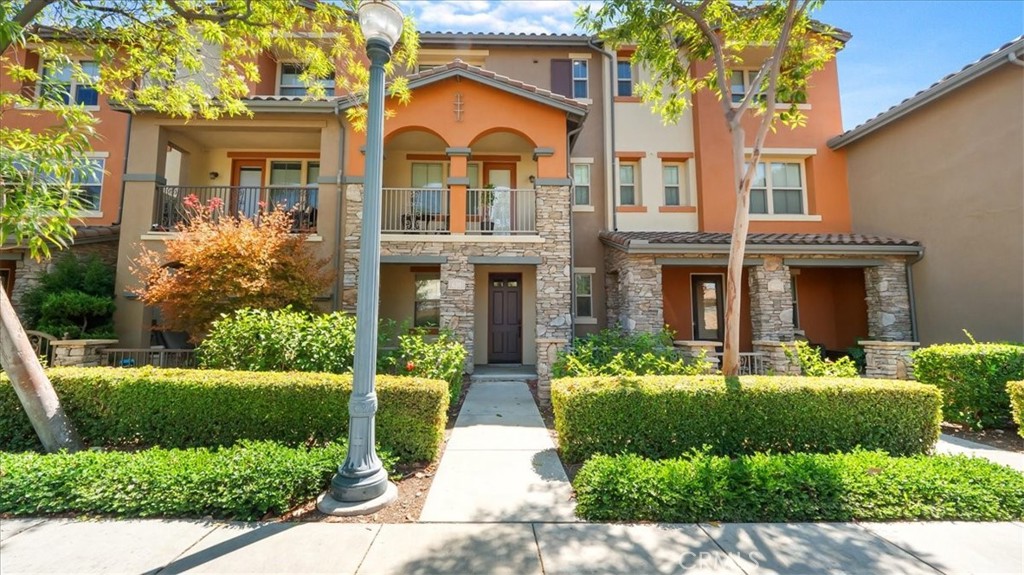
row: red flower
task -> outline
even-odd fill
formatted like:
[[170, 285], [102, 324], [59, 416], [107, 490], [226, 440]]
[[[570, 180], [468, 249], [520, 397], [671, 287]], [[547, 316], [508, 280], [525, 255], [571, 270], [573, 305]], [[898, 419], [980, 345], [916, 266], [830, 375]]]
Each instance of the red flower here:
[[408, 361], [406, 365], [406, 370], [411, 372], [415, 369], [415, 365], [412, 361]]

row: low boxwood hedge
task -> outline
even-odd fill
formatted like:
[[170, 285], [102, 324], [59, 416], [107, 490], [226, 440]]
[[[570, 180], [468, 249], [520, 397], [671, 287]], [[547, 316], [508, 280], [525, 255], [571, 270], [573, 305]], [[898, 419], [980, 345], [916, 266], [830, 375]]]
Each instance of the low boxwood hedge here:
[[650, 376], [646, 377], [573, 378], [553, 380], [551, 393], [560, 450], [569, 461], [580, 462], [595, 454], [634, 453], [657, 459], [678, 456], [706, 445], [716, 454], [735, 455], [762, 451], [783, 452], [823, 452], [848, 451], [858, 446], [901, 455], [927, 452], [939, 436], [941, 398], [937, 388], [913, 382], [795, 377], [742, 377], [737, 384], [728, 384], [724, 377]]
[[1024, 345], [1004, 343], [937, 344], [913, 352], [914, 375], [918, 381], [934, 385], [942, 390], [944, 399], [943, 413], [945, 420], [969, 425], [977, 429], [988, 427], [1003, 427], [1011, 420], [1010, 403], [1006, 387], [1008, 381], [1024, 379]]
[[897, 458], [873, 450], [838, 454], [817, 454], [751, 455], [733, 459], [701, 452], [685, 458], [654, 461], [634, 455], [594, 457], [585, 464], [574, 480], [579, 517], [594, 521], [727, 522], [950, 520], [981, 521], [1007, 521], [1024, 519], [1024, 474], [979, 458], [960, 456], [918, 456]]
[[[3, 487], [0, 491], [0, 513], [27, 515], [71, 513], [104, 514], [133, 517], [211, 517], [244, 520], [259, 520], [269, 513], [278, 515], [314, 497], [324, 490], [330, 477], [344, 459], [346, 451], [344, 441], [311, 448], [286, 446], [273, 442], [243, 442], [232, 447], [220, 448], [168, 449], [156, 448], [134, 452], [111, 452], [85, 451], [72, 454], [0, 453]], [[382, 458], [387, 468], [393, 465], [393, 458], [384, 454]]]
[[[320, 444], [347, 436], [351, 376], [316, 373], [291, 373], [169, 369], [135, 368], [55, 368], [47, 371], [66, 411], [89, 446], [158, 446], [169, 448], [228, 446], [240, 440], [272, 440], [291, 446]], [[377, 408], [376, 435], [379, 445], [405, 461], [429, 461], [435, 457], [442, 442], [449, 399], [446, 382], [412, 377], [376, 376]], [[0, 451], [39, 449], [39, 442], [8, 380], [0, 376]]]
[[1016, 381], [1007, 383], [1007, 391], [1010, 398], [1012, 409], [1012, 413], [1014, 420], [1018, 426], [1018, 433], [1024, 438], [1024, 381]]

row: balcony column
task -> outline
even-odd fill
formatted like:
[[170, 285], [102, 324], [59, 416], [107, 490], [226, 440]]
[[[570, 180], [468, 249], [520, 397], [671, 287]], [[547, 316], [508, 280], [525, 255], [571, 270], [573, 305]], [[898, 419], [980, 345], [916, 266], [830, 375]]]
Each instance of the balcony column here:
[[471, 151], [469, 147], [446, 147], [446, 153], [450, 160], [450, 170], [448, 181], [450, 196], [449, 214], [450, 218], [450, 233], [455, 234], [465, 234], [467, 215], [467, 194], [469, 182], [468, 175], [468, 161]]

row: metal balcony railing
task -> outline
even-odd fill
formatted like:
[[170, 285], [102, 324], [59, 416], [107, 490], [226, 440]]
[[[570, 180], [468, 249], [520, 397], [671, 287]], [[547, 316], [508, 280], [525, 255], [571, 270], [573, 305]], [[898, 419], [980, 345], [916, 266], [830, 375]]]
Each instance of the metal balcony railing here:
[[220, 200], [219, 215], [254, 217], [263, 210], [284, 209], [293, 213], [293, 231], [314, 231], [317, 224], [318, 202], [318, 191], [316, 187], [297, 187], [201, 186], [157, 186], [153, 229], [159, 231], [172, 231], [180, 224], [187, 222], [189, 214], [185, 206], [186, 197], [193, 196], [204, 205], [215, 199]]
[[511, 235], [528, 235], [537, 233], [536, 224], [537, 218], [536, 189], [514, 189], [499, 187], [490, 189], [468, 189], [467, 194], [467, 211], [466, 234]]
[[451, 228], [450, 193], [448, 189], [436, 187], [427, 187], [423, 188], [383, 188], [382, 193], [382, 203], [381, 230], [385, 233], [433, 234], [448, 234]]

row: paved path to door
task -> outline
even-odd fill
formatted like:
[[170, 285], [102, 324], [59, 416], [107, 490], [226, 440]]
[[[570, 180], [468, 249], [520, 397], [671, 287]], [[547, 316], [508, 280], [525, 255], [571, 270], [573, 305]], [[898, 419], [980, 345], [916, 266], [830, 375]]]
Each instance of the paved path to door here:
[[934, 451], [939, 454], [959, 454], [984, 458], [999, 464], [1011, 467], [1024, 473], [1024, 453], [1005, 450], [947, 435], [942, 433]]
[[572, 490], [556, 452], [555, 447], [526, 383], [521, 381], [479, 381], [472, 384], [458, 417], [420, 516], [420, 522], [576, 522]]

